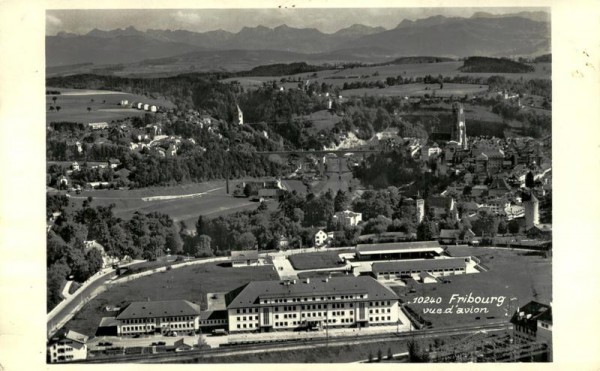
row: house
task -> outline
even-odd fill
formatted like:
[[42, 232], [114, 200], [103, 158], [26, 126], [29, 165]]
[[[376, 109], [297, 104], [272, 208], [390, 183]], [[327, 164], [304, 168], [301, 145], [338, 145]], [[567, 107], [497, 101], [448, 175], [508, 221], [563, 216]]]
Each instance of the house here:
[[121, 163], [120, 160], [116, 159], [109, 159], [108, 162], [109, 167], [113, 169], [117, 168]]
[[419, 273], [419, 282], [424, 284], [431, 283], [436, 283], [437, 281], [437, 279], [431, 274], [425, 271], [423, 271]]
[[280, 237], [278, 240], [278, 245], [279, 249], [285, 249], [289, 247], [289, 244], [290, 242], [288, 238], [284, 236], [280, 236]]
[[226, 310], [215, 310], [213, 311], [202, 311], [200, 314], [200, 318], [199, 322], [201, 331], [205, 332], [213, 330], [217, 328], [227, 329], [227, 318], [228, 318]]
[[259, 260], [258, 257], [258, 250], [243, 250], [241, 251], [231, 251], [231, 263], [232, 267], [237, 267], [254, 265], [258, 265]]
[[552, 237], [552, 224], [537, 224], [532, 227], [528, 229], [527, 229], [526, 233], [529, 238], [544, 239], [550, 240]]
[[328, 234], [322, 230], [320, 230], [315, 234], [314, 238], [314, 242], [317, 247], [324, 245], [328, 239]]
[[496, 197], [503, 197], [507, 195], [507, 194], [511, 192], [511, 188], [508, 184], [506, 180], [503, 178], [495, 178], [490, 185], [489, 188], [488, 192], [489, 196]]
[[427, 199], [427, 207], [430, 212], [434, 218], [440, 218], [448, 216], [456, 220], [457, 216], [457, 211], [455, 202], [452, 197], [438, 196], [432, 196]]
[[355, 226], [362, 221], [362, 213], [359, 213], [348, 210], [343, 211], [334, 213], [333, 219], [334, 223], [338, 223], [344, 226]]
[[303, 329], [321, 330], [327, 328], [342, 328], [390, 325], [407, 326], [407, 323], [399, 323], [400, 312], [397, 294], [370, 276], [344, 276], [318, 279], [310, 278], [299, 281], [254, 281], [232, 291], [226, 295], [229, 333], [283, 331], [291, 331]]
[[239, 106], [240, 105], [236, 105], [237, 110], [237, 114], [238, 115], [234, 116], [234, 123], [238, 125], [243, 125], [244, 123], [243, 117], [243, 113]]
[[173, 346], [174, 347], [170, 348], [176, 352], [188, 351], [193, 349], [194, 347], [194, 343], [189, 339], [185, 338], [181, 338], [181, 339], [175, 341]]
[[460, 235], [461, 231], [458, 229], [442, 229], [439, 234], [439, 239], [440, 243], [445, 244], [457, 244], [460, 239]]
[[420, 241], [418, 242], [408, 242], [386, 243], [364, 244], [357, 245], [355, 250], [356, 260], [363, 260], [418, 259], [428, 259], [440, 256], [444, 252], [438, 241]]
[[258, 190], [258, 196], [264, 198], [278, 198], [283, 194], [283, 190], [276, 188], [263, 188]]
[[548, 347], [547, 360], [551, 360], [552, 356], [552, 306], [541, 303], [535, 301], [531, 301], [524, 306], [516, 310], [510, 321], [513, 325], [513, 332], [516, 343], [527, 343], [536, 342], [544, 344]]
[[93, 130], [98, 130], [107, 129], [109, 126], [110, 125], [106, 122], [95, 122], [93, 123], [88, 123], [88, 126]]
[[61, 329], [53, 336], [49, 340], [47, 346], [47, 359], [49, 363], [67, 362], [81, 360], [85, 360], [87, 357], [87, 346], [86, 344], [88, 337], [74, 331], [65, 329]]
[[80, 169], [80, 164], [79, 166], [78, 162], [73, 162], [71, 165], [71, 169], [74, 171], [79, 171]]
[[481, 197], [486, 195], [488, 191], [488, 187], [485, 185], [476, 185], [472, 187], [471, 191], [471, 195], [475, 197]]
[[111, 267], [114, 264], [118, 263], [119, 259], [113, 256], [109, 256], [106, 252], [103, 246], [95, 240], [88, 240], [84, 242], [84, 248], [86, 252], [89, 250], [94, 249], [100, 252], [103, 262], [103, 268]]

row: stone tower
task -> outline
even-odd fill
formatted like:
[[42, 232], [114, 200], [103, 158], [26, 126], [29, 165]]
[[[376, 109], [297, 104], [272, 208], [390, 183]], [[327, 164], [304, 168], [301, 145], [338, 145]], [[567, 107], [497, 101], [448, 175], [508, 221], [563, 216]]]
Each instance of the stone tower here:
[[457, 142], [460, 148], [464, 150], [468, 149], [467, 137], [466, 132], [466, 125], [463, 105], [459, 102], [455, 102], [452, 106], [453, 112], [453, 116], [455, 124], [453, 131], [452, 140]]
[[234, 122], [239, 125], [243, 125], [243, 113], [239, 106], [240, 105], [236, 105], [237, 111], [237, 117], [234, 118]]
[[525, 229], [528, 230], [538, 224], [539, 224], [539, 201], [532, 192], [529, 196], [525, 197], [526, 199], [523, 204], [524, 204], [525, 214]]
[[416, 199], [416, 217], [417, 223], [421, 223], [423, 221], [425, 213], [425, 207], [424, 200], [418, 195]]

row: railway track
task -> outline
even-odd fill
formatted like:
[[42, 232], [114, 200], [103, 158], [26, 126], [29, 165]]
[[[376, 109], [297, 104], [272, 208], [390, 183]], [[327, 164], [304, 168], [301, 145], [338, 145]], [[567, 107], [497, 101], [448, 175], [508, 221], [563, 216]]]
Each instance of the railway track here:
[[386, 341], [433, 338], [442, 336], [465, 335], [483, 331], [489, 332], [506, 331], [507, 327], [506, 323], [494, 323], [478, 326], [467, 326], [439, 329], [430, 329], [408, 332], [371, 335], [360, 335], [340, 337], [325, 339], [309, 339], [265, 342], [259, 343], [233, 344], [214, 349], [205, 349], [189, 351], [178, 353], [168, 353], [121, 355], [89, 359], [82, 363], [162, 363], [192, 361], [200, 358], [239, 355], [262, 352], [283, 351], [314, 348], [320, 346], [336, 346], [361, 344]]

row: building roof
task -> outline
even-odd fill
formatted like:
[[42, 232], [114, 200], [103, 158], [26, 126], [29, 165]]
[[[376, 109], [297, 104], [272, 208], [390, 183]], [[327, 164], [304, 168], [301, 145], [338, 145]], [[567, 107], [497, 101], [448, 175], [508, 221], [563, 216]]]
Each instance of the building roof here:
[[458, 238], [460, 233], [460, 230], [456, 229], [442, 229], [440, 232], [439, 237], [442, 238]]
[[466, 264], [465, 257], [461, 257], [459, 258], [427, 259], [380, 262], [373, 263], [372, 268], [373, 273], [390, 272], [411, 271], [409, 270], [418, 271], [436, 269], [443, 269], [466, 268]]
[[56, 334], [49, 339], [49, 344], [52, 344], [66, 340], [69, 340], [84, 346], [88, 339], [88, 336], [79, 333], [72, 330], [64, 329], [59, 330]]
[[492, 189], [502, 190], [509, 191], [511, 190], [511, 188], [508, 184], [505, 179], [501, 178], [494, 178], [489, 188]]
[[117, 326], [121, 323], [115, 318], [117, 317], [103, 317], [98, 327], [112, 327]]
[[364, 244], [357, 245], [356, 249], [357, 253], [362, 254], [374, 253], [389, 252], [401, 252], [406, 250], [427, 249], [431, 250], [438, 249], [442, 249], [438, 241], [420, 241], [418, 242], [408, 242], [386, 243]]
[[200, 320], [211, 320], [222, 319], [226, 319], [228, 318], [227, 311], [225, 310], [217, 310], [213, 311], [204, 311], [200, 312]]
[[343, 210], [345, 211], [336, 212], [334, 216], [335, 217], [352, 217], [360, 215], [362, 215], [362, 213], [354, 212], [350, 210]]
[[540, 320], [545, 322], [552, 323], [552, 308], [551, 306], [534, 301], [531, 301], [521, 308], [517, 310], [511, 319], [511, 323], [518, 325], [524, 326], [529, 328], [533, 328], [537, 327], [537, 321]]
[[[327, 279], [316, 279], [304, 280], [294, 283], [279, 281], [254, 281], [232, 292], [232, 297], [227, 307], [229, 309], [252, 307], [260, 307], [259, 299], [266, 298], [320, 297], [328, 295], [337, 295], [360, 294], [366, 295], [363, 300], [397, 300], [398, 296], [391, 290], [381, 284], [371, 277], [365, 276], [335, 277]], [[327, 300], [320, 300], [319, 303], [329, 302]]]
[[167, 301], [159, 301], [137, 302], [133, 302], [123, 309], [116, 317], [119, 320], [127, 319], [148, 318], [162, 317], [181, 316], [198, 315], [200, 311], [199, 305], [190, 302], [186, 300], [171, 300]]
[[428, 208], [429, 207], [431, 207], [449, 209], [451, 208], [453, 202], [453, 198], [451, 197], [437, 196], [432, 196], [427, 199]]
[[258, 260], [258, 251], [256, 250], [243, 250], [241, 251], [231, 251], [231, 260], [234, 261]]

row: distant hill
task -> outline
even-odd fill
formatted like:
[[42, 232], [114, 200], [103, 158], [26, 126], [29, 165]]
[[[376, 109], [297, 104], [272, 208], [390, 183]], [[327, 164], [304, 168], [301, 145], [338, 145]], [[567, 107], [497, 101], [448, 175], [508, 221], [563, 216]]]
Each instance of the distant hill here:
[[474, 57], [470, 57], [465, 60], [463, 65], [459, 70], [463, 72], [476, 73], [525, 73], [534, 71], [534, 67], [526, 64], [502, 58]]
[[552, 61], [552, 55], [550, 54], [547, 54], [536, 57], [534, 60], [534, 62], [539, 63], [551, 63]]
[[550, 22], [550, 13], [543, 11], [523, 11], [523, 12], [495, 15], [490, 13], [484, 12], [475, 12], [471, 18], [497, 18], [518, 17], [525, 18], [533, 21], [540, 22]]

